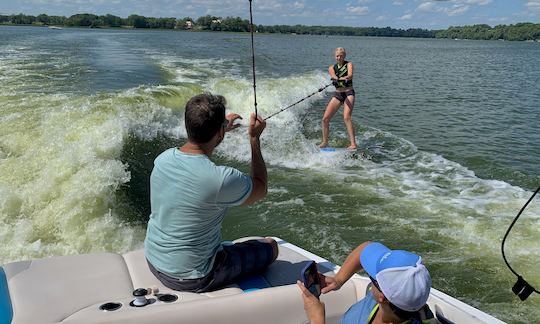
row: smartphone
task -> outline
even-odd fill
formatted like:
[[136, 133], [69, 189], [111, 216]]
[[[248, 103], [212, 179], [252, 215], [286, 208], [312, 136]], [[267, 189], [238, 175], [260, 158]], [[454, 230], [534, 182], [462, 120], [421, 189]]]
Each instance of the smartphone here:
[[311, 261], [301, 270], [301, 278], [305, 287], [315, 296], [319, 298], [321, 291], [321, 285], [319, 280], [319, 276], [317, 268], [315, 261]]

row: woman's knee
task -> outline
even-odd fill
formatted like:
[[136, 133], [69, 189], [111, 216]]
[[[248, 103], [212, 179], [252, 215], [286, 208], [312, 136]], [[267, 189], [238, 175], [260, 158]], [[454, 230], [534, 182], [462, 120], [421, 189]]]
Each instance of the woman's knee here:
[[326, 116], [323, 116], [322, 120], [321, 120], [324, 125], [328, 125], [330, 121], [331, 118], [330, 117], [325, 115]]

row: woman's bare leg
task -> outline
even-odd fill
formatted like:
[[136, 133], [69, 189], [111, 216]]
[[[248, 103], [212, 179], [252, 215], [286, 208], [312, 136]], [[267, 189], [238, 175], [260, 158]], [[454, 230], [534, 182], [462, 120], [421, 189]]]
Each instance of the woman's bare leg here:
[[344, 121], [350, 141], [350, 145], [347, 149], [356, 149], [357, 145], [355, 135], [354, 125], [352, 119], [352, 113], [354, 105], [355, 97], [353, 96], [348, 96], [344, 103]]
[[322, 119], [322, 141], [319, 145], [320, 149], [328, 146], [329, 132], [329, 125], [330, 121], [337, 111], [341, 105], [340, 101], [334, 97], [332, 97], [326, 108], [325, 112]]

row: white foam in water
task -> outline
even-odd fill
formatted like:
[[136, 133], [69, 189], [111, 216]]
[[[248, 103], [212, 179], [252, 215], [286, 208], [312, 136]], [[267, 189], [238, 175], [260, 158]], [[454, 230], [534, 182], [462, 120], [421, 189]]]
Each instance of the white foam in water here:
[[272, 202], [269, 204], [275, 205], [273, 206], [288, 205], [301, 205], [301, 206], [305, 205], [305, 203], [302, 199], [298, 198], [293, 198], [295, 199], [285, 200], [287, 201]]
[[187, 58], [175, 57], [165, 53], [149, 52], [148, 54], [162, 66], [166, 70], [175, 75], [174, 80], [175, 82], [198, 83], [205, 83], [212, 79], [222, 77], [228, 77], [232, 79], [237, 79], [245, 77], [238, 73], [241, 62], [240, 60], [210, 59]]
[[317, 195], [320, 199], [322, 201], [325, 203], [331, 203], [333, 201], [332, 197], [334, 196], [325, 194], [317, 193], [317, 194]]
[[[121, 220], [113, 213], [115, 206], [112, 197], [121, 185], [129, 182], [130, 176], [125, 165], [118, 160], [128, 126], [143, 115], [128, 107], [121, 107], [114, 97], [71, 98], [67, 100], [58, 100], [57, 96], [29, 95], [24, 103], [23, 118], [2, 121], [3, 129], [11, 131], [2, 134], [1, 146], [9, 153], [0, 166], [0, 183], [4, 183], [0, 203], [0, 227], [10, 230], [0, 232], [0, 240], [5, 243], [0, 248], [0, 257], [4, 262], [25, 258], [73, 253], [108, 250], [126, 251], [140, 245], [145, 232], [139, 227], [124, 227]], [[44, 103], [47, 109], [40, 109]]]
[[[119, 188], [131, 182], [128, 167], [119, 160], [128, 133], [149, 141], [162, 133], [176, 139], [187, 137], [183, 121], [183, 106], [189, 97], [204, 90], [224, 95], [228, 101], [229, 111], [243, 115], [242, 127], [228, 134], [216, 153], [228, 159], [247, 163], [251, 156], [247, 133], [248, 118], [253, 109], [253, 90], [249, 76], [235, 75], [235, 60], [193, 60], [172, 58], [156, 53], [154, 57], [181, 85], [143, 86], [120, 92], [92, 96], [50, 95], [20, 92], [31, 82], [23, 53], [15, 48], [0, 59], [0, 70], [7, 79], [0, 88], [0, 94], [11, 96], [1, 99], [0, 122], [0, 242], [0, 258], [3, 262], [44, 256], [107, 250], [121, 252], [140, 247], [144, 237], [144, 228], [137, 224], [124, 225], [114, 198]], [[306, 213], [305, 217], [327, 218], [330, 222], [318, 222], [304, 226], [303, 219], [286, 221], [283, 229], [306, 240], [311, 251], [329, 251], [337, 261], [353, 248], [343, 236], [355, 234], [366, 218], [397, 236], [401, 227], [419, 237], [428, 232], [426, 240], [459, 245], [449, 252], [430, 256], [433, 262], [460, 262], [480, 256], [484, 260], [494, 260], [497, 270], [501, 273], [500, 241], [509, 223], [532, 193], [501, 181], [480, 179], [470, 170], [441, 156], [420, 151], [413, 143], [381, 130], [366, 128], [358, 135], [361, 143], [376, 144], [377, 160], [352, 159], [342, 155], [320, 154], [315, 140], [304, 135], [301, 117], [318, 100], [325, 99], [324, 94], [318, 94], [270, 119], [262, 138], [263, 154], [268, 166], [275, 170], [292, 169], [310, 178], [321, 179], [325, 187], [306, 191], [304, 196], [293, 196], [297, 189], [270, 184], [269, 197], [263, 202], [259, 216], [262, 221], [274, 222], [275, 211]], [[325, 71], [314, 71], [300, 75], [278, 78], [260, 77], [256, 83], [259, 114], [265, 117], [310, 94], [327, 83]], [[539, 263], [540, 205], [537, 198], [518, 221], [507, 243], [510, 259], [519, 261], [519, 266], [531, 282], [539, 282], [540, 274], [531, 270]], [[332, 210], [322, 215], [308, 205], [314, 199], [326, 206], [346, 199], [353, 205], [351, 209]], [[375, 198], [376, 206], [355, 206], [353, 198], [371, 197]], [[335, 131], [332, 136], [347, 139], [344, 131]], [[314, 121], [320, 119], [321, 111], [315, 113]], [[339, 194], [325, 192], [329, 187]], [[335, 225], [350, 221], [342, 227]]]
[[[391, 168], [387, 168], [384, 173], [391, 173], [390, 177], [404, 197], [395, 199], [404, 199], [421, 202], [425, 208], [426, 212], [419, 211], [418, 219], [439, 219], [441, 226], [438, 233], [462, 242], [466, 245], [475, 246], [484, 253], [490, 253], [494, 256], [499, 255], [499, 242], [512, 219], [531, 194], [519, 188], [498, 180], [484, 180], [476, 177], [473, 172], [458, 164], [431, 153], [419, 152], [411, 158], [389, 162]], [[536, 243], [526, 236], [522, 236], [527, 225], [539, 224], [540, 204], [536, 203], [520, 220], [522, 226], [516, 226], [512, 246], [517, 247], [527, 247], [523, 249], [513, 250], [513, 253], [521, 253], [520, 250], [528, 250], [534, 247]], [[528, 228], [534, 238], [539, 236], [538, 226]], [[419, 224], [420, 228], [425, 225]]]
[[271, 184], [269, 184], [268, 193], [275, 194], [286, 194], [290, 192], [285, 188], [282, 187], [276, 188], [271, 187]]

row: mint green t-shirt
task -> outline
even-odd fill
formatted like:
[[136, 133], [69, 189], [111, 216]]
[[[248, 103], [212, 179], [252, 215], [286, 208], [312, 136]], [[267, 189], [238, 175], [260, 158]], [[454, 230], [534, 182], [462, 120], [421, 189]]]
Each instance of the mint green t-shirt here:
[[162, 153], [155, 159], [150, 181], [151, 214], [148, 223], [145, 245], [145, 257], [159, 271], [179, 279], [194, 279], [203, 277], [208, 274], [212, 267], [216, 253], [221, 249], [221, 226], [223, 218], [228, 207], [242, 204], [252, 192], [252, 181], [250, 177], [231, 167], [215, 165], [205, 154], [186, 154], [175, 148], [171, 148]]

